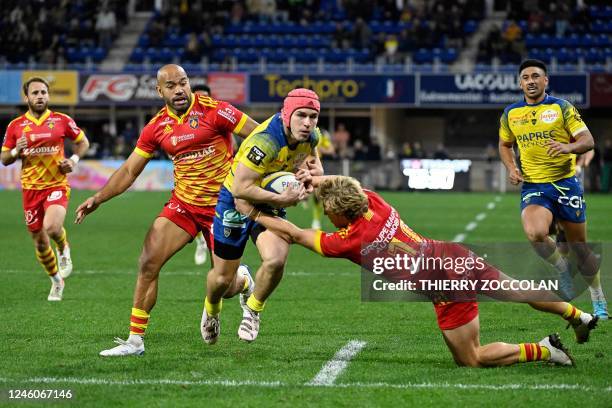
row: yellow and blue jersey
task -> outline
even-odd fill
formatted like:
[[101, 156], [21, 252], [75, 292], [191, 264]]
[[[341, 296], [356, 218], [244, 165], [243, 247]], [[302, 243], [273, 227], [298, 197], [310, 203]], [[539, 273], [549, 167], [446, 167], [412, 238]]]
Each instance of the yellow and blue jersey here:
[[543, 101], [536, 104], [527, 104], [524, 100], [513, 104], [506, 107], [500, 119], [499, 137], [506, 142], [516, 142], [520, 153], [522, 173], [525, 181], [533, 183], [547, 183], [570, 177], [575, 174], [575, 162], [576, 156], [572, 154], [563, 154], [556, 157], [550, 157], [547, 153], [547, 145], [551, 139], [563, 143], [570, 143], [570, 139], [579, 133], [588, 129], [576, 108], [569, 102], [565, 100], [546, 95]]
[[230, 171], [225, 180], [224, 185], [230, 192], [237, 167], [239, 162], [259, 174], [262, 178], [270, 174], [280, 171], [296, 172], [309, 155], [315, 156], [320, 134], [317, 130], [312, 132], [307, 140], [294, 146], [289, 146], [282, 121], [279, 112], [256, 127], [241, 145], [235, 157]]

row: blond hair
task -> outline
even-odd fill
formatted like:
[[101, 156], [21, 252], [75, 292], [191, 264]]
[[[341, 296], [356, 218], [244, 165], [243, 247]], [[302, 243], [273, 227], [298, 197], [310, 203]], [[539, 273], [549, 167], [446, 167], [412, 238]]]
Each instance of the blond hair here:
[[368, 207], [368, 200], [360, 184], [356, 179], [344, 176], [334, 176], [325, 179], [320, 183], [315, 192], [316, 197], [322, 203], [326, 213], [345, 216], [348, 220], [353, 221], [367, 211]]

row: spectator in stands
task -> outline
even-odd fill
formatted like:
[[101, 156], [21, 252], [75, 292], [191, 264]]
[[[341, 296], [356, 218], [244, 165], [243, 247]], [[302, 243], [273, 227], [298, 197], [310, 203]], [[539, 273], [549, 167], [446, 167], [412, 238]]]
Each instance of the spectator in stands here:
[[337, 154], [339, 158], [347, 158], [349, 154], [348, 149], [349, 144], [351, 136], [349, 132], [346, 128], [344, 124], [340, 122], [337, 126], [335, 131], [333, 135], [333, 143]]
[[438, 143], [435, 151], [433, 155], [433, 159], [441, 160], [445, 160], [450, 159], [450, 156], [447, 151], [443, 143]]
[[398, 53], [399, 43], [397, 37], [392, 34], [388, 34], [385, 40], [385, 49], [384, 58], [387, 63], [391, 64], [395, 64], [400, 62], [400, 57]]
[[332, 47], [335, 48], [346, 49], [350, 48], [351, 44], [351, 40], [350, 35], [346, 30], [344, 22], [336, 22], [335, 30], [332, 36]]
[[402, 159], [412, 158], [413, 156], [413, 148], [411, 143], [409, 142], [404, 142], [402, 145], [399, 155], [399, 158]]
[[372, 35], [372, 31], [367, 23], [360, 17], [356, 21], [353, 27], [352, 36], [353, 47], [359, 49], [366, 49], [370, 47], [370, 44]]
[[365, 159], [373, 161], [378, 161], [382, 160], [381, 147], [376, 141], [373, 141], [368, 148], [367, 158]]
[[117, 28], [116, 17], [114, 11], [105, 6], [101, 8], [101, 9], [97, 16], [95, 27], [95, 29], [98, 34], [98, 41], [100, 45], [104, 48], [109, 48], [111, 45]]
[[138, 134], [136, 129], [131, 121], [127, 121], [129, 122], [126, 122], [125, 126], [121, 133], [121, 136], [130, 149], [135, 145], [135, 141], [137, 140]]
[[566, 2], [560, 1], [558, 4], [554, 3], [550, 4], [551, 11], [554, 15], [555, 25], [556, 28], [555, 33], [556, 37], [564, 37], [569, 24], [569, 20], [571, 16], [571, 11], [569, 6]]
[[421, 141], [415, 141], [413, 144], [412, 158], [414, 158], [423, 159], [427, 157], [427, 153], [426, 152], [423, 148], [420, 142]]
[[355, 140], [351, 150], [350, 156], [353, 160], [358, 161], [363, 161], [368, 159], [368, 149], [360, 139], [356, 139], [358, 140]]
[[230, 22], [232, 25], [236, 25], [240, 24], [243, 20], [245, 16], [246, 12], [244, 7], [241, 2], [238, 1], [233, 3], [230, 14]]
[[150, 45], [154, 47], [161, 45], [165, 35], [166, 27], [161, 19], [155, 19], [151, 25], [151, 27], [148, 32]]
[[201, 59], [202, 54], [200, 44], [197, 37], [195, 33], [190, 33], [187, 42], [185, 46], [184, 60], [188, 62], [195, 63], [199, 63]]

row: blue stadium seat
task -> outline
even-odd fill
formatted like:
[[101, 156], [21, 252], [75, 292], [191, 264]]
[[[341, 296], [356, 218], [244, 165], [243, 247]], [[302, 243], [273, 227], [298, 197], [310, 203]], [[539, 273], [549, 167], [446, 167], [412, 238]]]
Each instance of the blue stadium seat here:
[[467, 20], [464, 24], [463, 29], [465, 33], [469, 35], [470, 34], [474, 33], [478, 28], [478, 24], [476, 21], [472, 20]]
[[433, 61], [433, 54], [431, 50], [424, 48], [420, 48], [414, 55], [414, 61], [419, 64], [430, 63], [434, 62]]
[[447, 48], [449, 49], [444, 49], [440, 56], [442, 62], [449, 64], [453, 63], [458, 57], [458, 53], [456, 49], [454, 48]]
[[141, 47], [148, 47], [150, 42], [149, 35], [145, 34], [142, 34], [139, 38], [138, 42], [138, 46]]
[[135, 47], [131, 55], [130, 60], [131, 61], [135, 63], [139, 64], [143, 62], [145, 56], [145, 52], [143, 48], [139, 47]]

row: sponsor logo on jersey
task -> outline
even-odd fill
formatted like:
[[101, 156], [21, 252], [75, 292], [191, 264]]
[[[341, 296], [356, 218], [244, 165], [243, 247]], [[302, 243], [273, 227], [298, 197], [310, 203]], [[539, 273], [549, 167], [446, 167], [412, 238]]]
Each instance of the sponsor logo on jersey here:
[[237, 123], [237, 119], [235, 116], [235, 112], [232, 108], [228, 107], [225, 108], [225, 109], [217, 111], [218, 114], [229, 121], [233, 124]]
[[260, 165], [262, 161], [266, 156], [266, 152], [265, 154], [261, 149], [256, 146], [253, 146], [247, 155], [247, 159], [256, 165]]
[[23, 129], [23, 132], [30, 132], [32, 130], [30, 126], [27, 123]]
[[216, 150], [214, 146], [209, 146], [201, 150], [183, 153], [170, 157], [175, 162], [186, 160], [191, 160], [203, 158], [210, 156], [214, 154]]
[[163, 133], [165, 134], [166, 133], [172, 133], [173, 129], [172, 128], [169, 124], [167, 124], [164, 129]]
[[60, 149], [60, 146], [38, 146], [40, 147], [26, 148], [23, 151], [23, 155], [51, 155], [59, 153]]
[[548, 124], [553, 123], [559, 118], [559, 113], [555, 110], [552, 109], [548, 109], [541, 113], [540, 118], [541, 121]]
[[171, 142], [173, 146], [175, 146], [179, 143], [183, 142], [184, 141], [196, 139], [194, 134], [187, 134], [185, 135], [173, 135], [171, 138]]
[[30, 134], [30, 139], [33, 143], [34, 142], [41, 139], [53, 137], [51, 133], [42, 133], [36, 134], [32, 133], [34, 134]]

